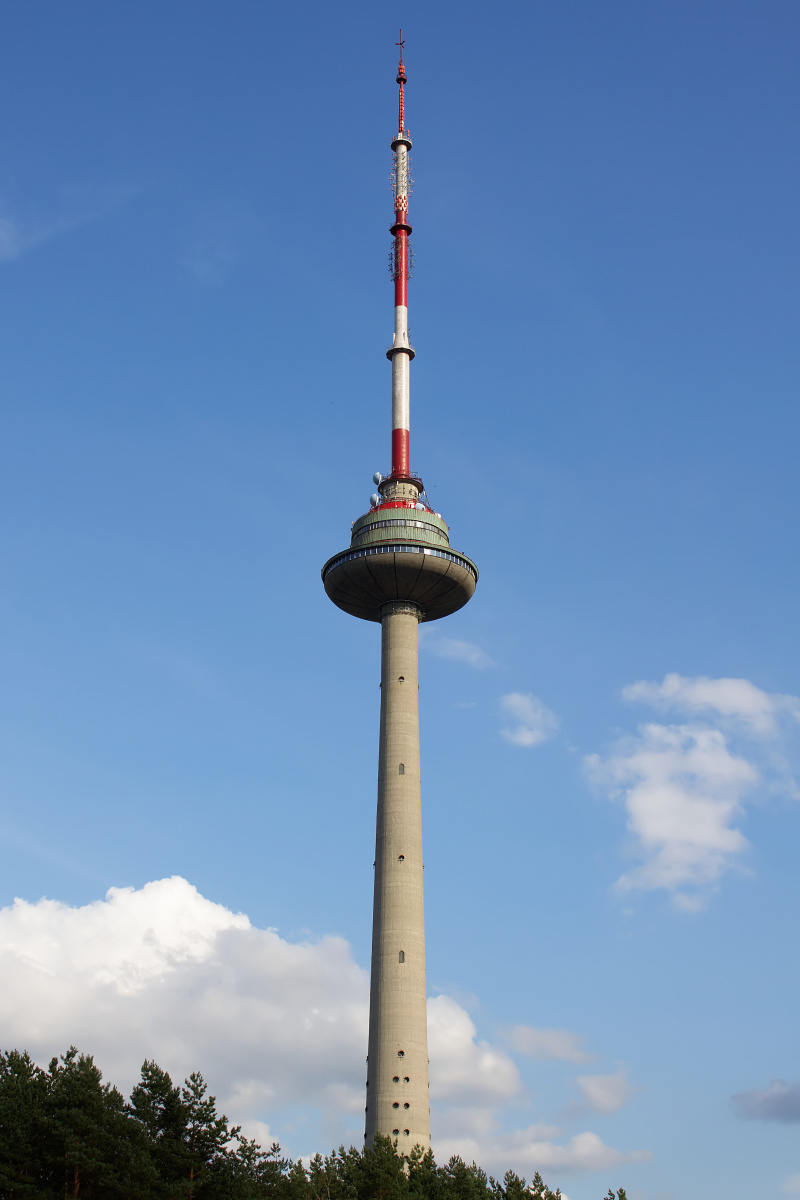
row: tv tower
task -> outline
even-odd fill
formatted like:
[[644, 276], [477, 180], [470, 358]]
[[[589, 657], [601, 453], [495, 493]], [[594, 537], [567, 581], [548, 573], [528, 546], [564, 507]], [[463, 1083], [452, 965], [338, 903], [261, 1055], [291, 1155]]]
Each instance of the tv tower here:
[[409, 222], [409, 154], [412, 144], [405, 122], [405, 73], [401, 30], [399, 69], [399, 112], [397, 133], [392, 137], [394, 213], [391, 271], [394, 282], [394, 335], [386, 357], [391, 361], [392, 401], [391, 474], [373, 476], [378, 491], [370, 497], [370, 510], [353, 523], [350, 547], [329, 559], [321, 571], [325, 589], [332, 602], [351, 615], [381, 624], [381, 691], [377, 814], [365, 1140], [368, 1147], [376, 1134], [389, 1135], [403, 1155], [419, 1144], [426, 1151], [430, 1146], [419, 733], [418, 664], [418, 624], [447, 616], [464, 606], [474, 593], [479, 573], [472, 560], [450, 548], [447, 524], [428, 504], [422, 481], [411, 471], [409, 453], [409, 373], [415, 353], [408, 336]]

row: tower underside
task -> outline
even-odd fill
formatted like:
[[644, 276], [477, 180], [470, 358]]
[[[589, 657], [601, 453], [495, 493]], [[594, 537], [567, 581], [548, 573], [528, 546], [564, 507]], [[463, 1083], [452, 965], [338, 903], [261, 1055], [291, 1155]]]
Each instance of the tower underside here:
[[323, 570], [324, 585], [329, 598], [339, 607], [350, 614], [367, 620], [380, 621], [382, 606], [394, 599], [419, 606], [419, 621], [436, 620], [456, 611], [468, 602], [475, 589], [477, 571], [469, 559], [452, 551], [399, 543], [388, 543], [383, 545], [354, 551], [345, 551], [330, 560]]

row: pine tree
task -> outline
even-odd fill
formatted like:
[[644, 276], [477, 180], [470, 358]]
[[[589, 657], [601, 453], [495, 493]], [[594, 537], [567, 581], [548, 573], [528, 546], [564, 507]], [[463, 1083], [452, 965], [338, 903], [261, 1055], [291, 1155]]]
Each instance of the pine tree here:
[[46, 1094], [37, 1133], [39, 1182], [44, 1194], [80, 1200], [145, 1200], [155, 1179], [146, 1140], [129, 1116], [123, 1097], [117, 1089], [102, 1082], [102, 1075], [90, 1056], [80, 1055], [73, 1046], [60, 1060], [54, 1058], [45, 1077]]
[[484, 1171], [474, 1163], [468, 1166], [459, 1156], [453, 1156], [445, 1167], [440, 1168], [440, 1175], [444, 1185], [444, 1194], [451, 1200], [486, 1200], [491, 1194], [488, 1177]]
[[27, 1052], [11, 1051], [0, 1055], [0, 1196], [37, 1198], [42, 1195], [38, 1185], [41, 1150], [39, 1140], [43, 1125], [43, 1113], [47, 1090], [45, 1073], [33, 1062]]

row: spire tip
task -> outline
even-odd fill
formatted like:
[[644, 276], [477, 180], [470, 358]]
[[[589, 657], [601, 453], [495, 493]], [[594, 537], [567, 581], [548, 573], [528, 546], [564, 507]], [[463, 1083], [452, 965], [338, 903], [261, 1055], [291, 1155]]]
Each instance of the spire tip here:
[[398, 72], [396, 82], [402, 87], [406, 81], [406, 75], [403, 60], [403, 54], [404, 40], [402, 36], [402, 29], [400, 29], [400, 40], [395, 44], [400, 47], [400, 52]]

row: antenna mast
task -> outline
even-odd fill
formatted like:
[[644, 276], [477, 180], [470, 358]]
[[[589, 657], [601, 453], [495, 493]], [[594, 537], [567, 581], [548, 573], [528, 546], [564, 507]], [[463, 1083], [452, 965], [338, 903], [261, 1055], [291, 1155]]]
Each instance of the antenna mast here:
[[394, 281], [394, 333], [392, 346], [386, 354], [392, 363], [392, 479], [410, 479], [409, 441], [410, 415], [409, 365], [415, 354], [408, 337], [408, 310], [407, 289], [409, 274], [409, 237], [413, 229], [408, 222], [410, 180], [409, 167], [409, 154], [412, 144], [405, 125], [405, 84], [407, 79], [403, 59], [403, 38], [400, 30], [400, 57], [396, 81], [399, 86], [398, 119], [398, 131], [391, 143], [394, 159], [393, 183], [394, 187], [394, 223], [390, 230], [394, 238], [392, 269]]

